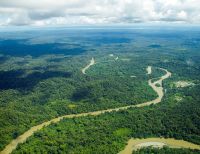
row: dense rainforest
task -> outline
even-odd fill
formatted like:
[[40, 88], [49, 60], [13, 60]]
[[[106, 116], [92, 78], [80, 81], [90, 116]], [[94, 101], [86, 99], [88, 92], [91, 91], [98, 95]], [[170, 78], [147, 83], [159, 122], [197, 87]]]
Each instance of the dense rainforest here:
[[147, 148], [141, 149], [135, 152], [132, 153], [134, 154], [199, 154], [199, 151], [197, 150], [181, 149], [176, 149], [165, 147], [161, 149], [153, 148]]
[[[58, 123], [50, 125], [37, 132], [27, 140], [27, 142], [19, 145], [13, 153], [94, 153], [117, 153], [124, 149], [128, 139], [133, 138], [162, 137], [168, 138], [183, 139], [200, 145], [200, 68], [199, 53], [200, 45], [199, 38], [200, 30], [196, 29], [187, 29], [162, 31], [156, 30], [129, 30], [125, 29], [115, 30], [78, 30], [76, 29], [72, 31], [64, 30], [45, 30], [32, 32], [30, 31], [25, 32], [20, 37], [18, 32], [7, 33], [1, 31], [0, 42], [0, 135], [0, 149], [3, 149], [11, 140], [16, 138], [31, 127], [56, 117], [63, 115], [94, 111], [141, 103], [154, 99], [158, 96], [148, 84], [148, 80], [154, 78], [154, 80], [166, 73], [158, 68], [162, 67], [168, 70], [172, 73], [172, 77], [163, 81], [163, 85], [165, 93], [164, 97], [161, 103], [141, 108], [131, 108], [123, 111], [107, 113], [97, 116], [89, 116], [69, 119], [65, 119]], [[184, 149], [179, 150], [166, 148], [160, 149], [154, 149], [148, 148], [137, 151], [137, 153], [174, 153], [198, 153], [199, 151]], [[80, 70], [88, 64], [93, 56], [95, 60], [95, 64], [83, 74]], [[146, 70], [147, 66], [152, 66], [152, 74], [148, 75]], [[183, 85], [176, 85], [183, 82], [192, 83], [187, 86]], [[41, 37], [38, 43], [37, 37]], [[50, 38], [44, 37], [46, 34]], [[18, 40], [15, 36], [19, 36]]]

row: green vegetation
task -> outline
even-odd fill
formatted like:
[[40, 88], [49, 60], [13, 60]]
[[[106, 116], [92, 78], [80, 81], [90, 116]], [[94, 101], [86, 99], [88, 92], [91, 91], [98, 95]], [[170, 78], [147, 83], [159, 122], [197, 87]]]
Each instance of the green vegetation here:
[[200, 151], [198, 150], [182, 149], [176, 149], [165, 147], [160, 149], [154, 148], [147, 148], [141, 149], [135, 152], [132, 153], [134, 154], [199, 154]]
[[[38, 132], [28, 140], [25, 144], [20, 145], [14, 153], [19, 153], [24, 151], [37, 152], [41, 153], [53, 151], [54, 153], [59, 152], [66, 151], [70, 153], [93, 153], [94, 149], [98, 153], [116, 153], [123, 149], [128, 139], [132, 137], [137, 138], [142, 138], [162, 136], [168, 138], [182, 139], [199, 144], [200, 144], [199, 133], [200, 109], [199, 111], [200, 106], [199, 102], [192, 99], [194, 89], [190, 89], [189, 94], [181, 103], [176, 104], [171, 98], [173, 96], [166, 98], [164, 102], [158, 105], [150, 107], [129, 109], [126, 111], [116, 112], [104, 114], [96, 117], [91, 116], [72, 119], [65, 119], [57, 124], [53, 124], [46, 128]], [[37, 145], [41, 145], [38, 150]], [[196, 90], [200, 88], [197, 86]]]
[[[32, 65], [27, 68], [23, 63], [19, 72], [17, 68], [18, 62], [8, 60], [6, 63], [12, 63], [17, 70], [15, 71], [1, 71], [0, 89], [1, 98], [0, 99], [1, 113], [0, 111], [1, 119], [1, 127], [2, 131], [0, 132], [1, 136], [0, 142], [1, 148], [13, 138], [15, 138], [29, 128], [51, 118], [67, 114], [86, 112], [117, 107], [132, 104], [138, 104], [147, 101], [156, 97], [155, 92], [148, 86], [147, 77], [144, 72], [146, 68], [138, 69], [131, 71], [135, 74], [138, 73], [138, 80], [129, 77], [131, 75], [118, 76], [110, 75], [107, 71], [108, 76], [106, 78], [106, 71], [104, 77], [97, 74], [97, 76], [93, 78], [93, 72], [89, 70], [87, 75], [81, 74], [81, 68], [88, 63], [87, 59], [82, 63], [74, 63], [71, 61], [79, 61], [79, 59], [85, 57], [76, 57], [62, 60], [58, 62], [59, 66], [54, 68], [46, 61], [53, 60], [51, 56], [50, 57], [46, 56], [45, 58], [37, 58], [29, 60]], [[118, 69], [124, 70], [125, 64], [123, 65], [118, 65], [113, 69], [113, 73], [116, 73]], [[104, 69], [109, 69], [106, 64], [98, 62]], [[91, 70], [95, 71], [100, 67], [96, 64]], [[42, 68], [38, 66], [38, 64], [43, 66]], [[58, 57], [54, 56], [54, 60]], [[6, 66], [4, 62], [4, 68]], [[70, 63], [72, 65], [66, 65]]]
[[[115, 154], [124, 149], [127, 141], [132, 137], [136, 138], [161, 137], [183, 139], [200, 145], [200, 60], [199, 45], [193, 43], [199, 33], [193, 32], [185, 33], [185, 31], [179, 33], [174, 32], [168, 33], [158, 32], [154, 35], [144, 32], [125, 32], [125, 42], [121, 39], [116, 39], [122, 34], [93, 32], [89, 34], [84, 33], [83, 37], [72, 35], [67, 42], [71, 48], [77, 46], [84, 48], [81, 52], [72, 56], [67, 54], [54, 53], [50, 55], [44, 54], [39, 55], [35, 53], [26, 57], [24, 52], [21, 56], [18, 48], [17, 57], [9, 52], [9, 56], [0, 51], [0, 85], [0, 149], [2, 149], [13, 139], [17, 137], [31, 127], [53, 118], [63, 115], [94, 111], [141, 103], [151, 100], [157, 97], [156, 93], [149, 87], [148, 82], [149, 78], [157, 78], [164, 74], [158, 67], [164, 68], [172, 72], [172, 77], [163, 82], [165, 93], [162, 103], [142, 108], [131, 108], [123, 111], [107, 113], [97, 116], [89, 116], [70, 119], [64, 119], [60, 122], [56, 124], [52, 124], [36, 133], [28, 139], [26, 143], [20, 144], [13, 153], [95, 153], [111, 153]], [[141, 149], [135, 153], [198, 153], [199, 151], [184, 149], [170, 149], [166, 147], [162, 149]], [[192, 81], [196, 85], [177, 89], [173, 84], [178, 81]], [[81, 69], [88, 64], [91, 57], [95, 58], [96, 64], [86, 71], [85, 75], [81, 73]], [[146, 75], [146, 66], [152, 66], [152, 75]], [[96, 38], [96, 41], [91, 40], [91, 36]], [[55, 38], [62, 42], [67, 40]], [[112, 37], [116, 37], [112, 42]], [[105, 40], [104, 37], [110, 37]]]

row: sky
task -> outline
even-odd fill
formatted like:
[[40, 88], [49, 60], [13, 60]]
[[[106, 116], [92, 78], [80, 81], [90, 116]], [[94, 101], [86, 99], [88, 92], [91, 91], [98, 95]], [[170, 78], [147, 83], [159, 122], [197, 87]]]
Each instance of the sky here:
[[0, 0], [0, 26], [46, 26], [69, 25], [101, 25], [105, 24], [109, 25], [118, 24], [124, 25], [122, 24], [150, 23], [162, 23], [173, 24], [177, 23], [186, 24], [200, 24], [200, 0]]

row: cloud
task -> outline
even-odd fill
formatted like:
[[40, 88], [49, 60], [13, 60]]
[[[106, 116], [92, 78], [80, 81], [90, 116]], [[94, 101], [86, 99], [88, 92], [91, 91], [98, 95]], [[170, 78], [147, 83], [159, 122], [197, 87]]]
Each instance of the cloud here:
[[0, 0], [0, 25], [41, 25], [39, 26], [48, 25], [60, 25], [83, 24], [101, 24], [132, 23], [137, 23], [168, 22], [196, 23], [200, 23], [200, 0], [134, 0], [70, 0], [38, 0], [40, 1], [32, 0]]

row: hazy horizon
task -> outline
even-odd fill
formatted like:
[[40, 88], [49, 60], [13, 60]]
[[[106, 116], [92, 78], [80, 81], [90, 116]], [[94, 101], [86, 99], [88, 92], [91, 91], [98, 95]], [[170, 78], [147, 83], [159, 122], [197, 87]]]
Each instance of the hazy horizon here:
[[161, 0], [140, 0], [142, 1], [134, 0], [104, 0], [100, 1], [96, 0], [88, 0], [87, 3], [83, 0], [61, 0], [57, 1], [49, 0], [42, 0], [38, 1], [30, 0], [29, 1], [23, 0], [0, 0], [0, 27], [5, 26], [56, 26], [87, 25], [111, 25], [142, 24], [166, 24], [170, 25], [183, 24], [200, 24], [200, 1], [196, 0], [167, 0], [169, 1]]

